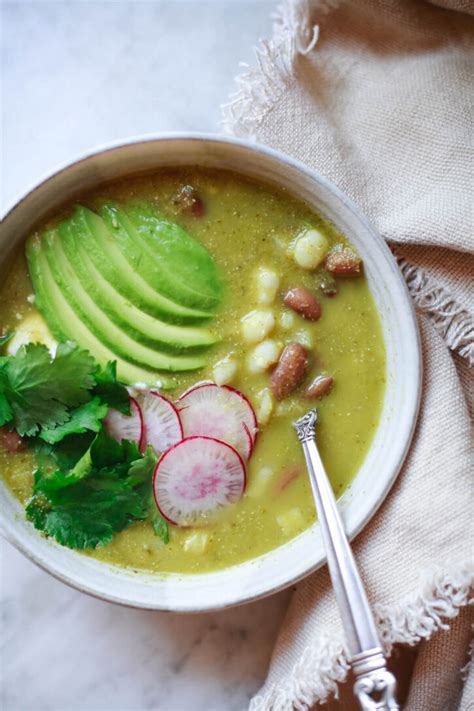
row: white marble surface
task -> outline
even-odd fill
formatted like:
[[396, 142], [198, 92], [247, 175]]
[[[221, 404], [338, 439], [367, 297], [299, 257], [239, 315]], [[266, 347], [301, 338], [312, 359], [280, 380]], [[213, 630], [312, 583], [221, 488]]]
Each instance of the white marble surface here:
[[[266, 0], [120, 2], [19, 0], [1, 3], [3, 44], [2, 209], [52, 167], [99, 143], [143, 132], [186, 129], [219, 130], [219, 104], [227, 98], [240, 59], [252, 59], [251, 49], [259, 36], [268, 35], [273, 2]], [[288, 598], [285, 593], [254, 604], [215, 614], [188, 616], [130, 610], [95, 600], [64, 586], [33, 565], [5, 542], [1, 542], [0, 701], [1, 711], [189, 711], [242, 711], [264, 678], [272, 646]]]

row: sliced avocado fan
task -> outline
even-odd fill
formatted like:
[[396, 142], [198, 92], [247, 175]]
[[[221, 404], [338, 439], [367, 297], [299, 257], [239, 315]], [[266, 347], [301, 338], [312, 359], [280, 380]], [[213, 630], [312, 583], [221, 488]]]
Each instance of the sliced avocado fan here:
[[119, 378], [126, 383], [143, 382], [169, 388], [175, 384], [165, 373], [200, 369], [206, 364], [208, 349], [218, 341], [217, 335], [201, 324], [211, 318], [220, 301], [221, 287], [216, 265], [207, 250], [180, 227], [164, 220], [146, 205], [126, 209], [116, 204], [105, 204], [99, 215], [84, 206], [77, 206], [71, 218], [28, 238], [26, 252], [37, 305], [57, 340], [73, 340], [86, 349], [102, 364], [109, 360], [116, 360]]

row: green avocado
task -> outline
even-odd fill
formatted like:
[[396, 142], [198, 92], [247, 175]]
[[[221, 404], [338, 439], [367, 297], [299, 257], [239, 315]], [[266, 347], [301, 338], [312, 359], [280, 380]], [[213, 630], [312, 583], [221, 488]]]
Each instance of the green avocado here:
[[112, 204], [107, 204], [102, 207], [101, 214], [127, 260], [157, 292], [192, 308], [204, 310], [213, 310], [219, 304], [221, 288], [215, 264], [207, 250], [179, 226], [160, 219], [151, 209], [143, 205], [125, 209]]
[[77, 315], [71, 307], [53, 278], [39, 236], [34, 235], [28, 239], [26, 251], [30, 275], [35, 292], [35, 304], [46, 319], [53, 334], [58, 340], [72, 340], [76, 342], [83, 348], [91, 352], [99, 362], [104, 363], [114, 359], [117, 363], [117, 371], [119, 379], [123, 382], [131, 384], [140, 382], [166, 389], [174, 387], [174, 381], [161, 373], [157, 373], [150, 369], [139, 367], [123, 359], [97, 339]]
[[110, 283], [106, 280], [98, 270], [69, 222], [63, 222], [57, 229], [60, 245], [52, 245], [53, 252], [57, 251], [57, 260], [67, 260], [72, 264], [79, 280], [95, 303], [114, 323], [140, 343], [165, 352], [178, 353], [195, 349], [203, 349], [215, 344], [218, 339], [208, 330], [197, 327], [175, 325], [164, 322], [142, 311], [128, 300]]
[[[153, 238], [141, 235], [149, 228], [135, 227], [139, 222], [139, 214], [133, 209], [133, 222], [122, 208], [105, 204], [102, 217], [85, 207], [78, 206], [72, 217], [31, 237], [27, 244], [27, 258], [39, 308], [58, 340], [71, 339], [90, 351], [98, 361], [116, 360], [120, 378], [126, 382], [144, 382], [165, 387], [172, 381], [161, 373], [197, 370], [206, 364], [208, 350], [220, 339], [201, 323], [210, 318], [220, 299], [220, 284], [215, 265], [210, 255], [200, 244], [179, 228], [173, 237], [174, 227], [167, 222], [162, 235], [156, 229]], [[144, 209], [142, 223], [159, 219]], [[172, 293], [165, 293], [168, 283], [173, 285]], [[173, 261], [173, 244], [177, 248]], [[206, 287], [206, 274], [210, 282]]]
[[143, 277], [140, 271], [136, 271], [127, 260], [118, 245], [114, 235], [109, 231], [104, 222], [97, 214], [83, 206], [77, 206], [71, 221], [71, 226], [78, 242], [78, 249], [86, 251], [96, 268], [107, 281], [128, 300], [142, 311], [169, 323], [196, 324], [209, 320], [212, 316], [212, 312], [190, 308], [172, 300], [154, 290]]
[[60, 241], [55, 230], [49, 230], [41, 235], [42, 247], [45, 252], [50, 271], [56, 283], [71, 307], [78, 317], [99, 340], [120, 356], [136, 364], [158, 370], [176, 371], [195, 370], [205, 365], [206, 359], [203, 355], [174, 355], [143, 345], [137, 341], [124, 330], [117, 326], [95, 302], [78, 277], [74, 264], [70, 263], [64, 252]]

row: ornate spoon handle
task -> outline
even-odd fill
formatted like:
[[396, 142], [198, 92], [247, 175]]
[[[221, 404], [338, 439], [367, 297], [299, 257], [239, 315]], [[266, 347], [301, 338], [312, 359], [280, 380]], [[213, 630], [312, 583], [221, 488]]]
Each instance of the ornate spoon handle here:
[[386, 662], [366, 594], [339, 515], [335, 498], [317, 448], [315, 438], [315, 428], [317, 420], [317, 410], [310, 410], [306, 415], [295, 422], [294, 426], [303, 448], [328, 561], [328, 565], [346, 636], [350, 657], [349, 661], [355, 676], [354, 692], [363, 711], [385, 710], [392, 711], [399, 709], [395, 696], [396, 681], [392, 673], [387, 670]]

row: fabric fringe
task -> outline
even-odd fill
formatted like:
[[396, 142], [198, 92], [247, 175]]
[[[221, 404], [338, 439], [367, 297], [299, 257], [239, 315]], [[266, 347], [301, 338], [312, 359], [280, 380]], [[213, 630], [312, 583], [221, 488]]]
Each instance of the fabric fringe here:
[[471, 367], [474, 365], [474, 317], [466, 310], [442, 287], [437, 284], [435, 280], [421, 269], [410, 264], [401, 258], [397, 258], [398, 263], [412, 297], [417, 308], [430, 316], [436, 328], [443, 338], [449, 348], [465, 358]]
[[[279, 6], [272, 17], [274, 22], [272, 40], [261, 40], [255, 50], [257, 67], [251, 69], [247, 63], [240, 63], [240, 67], [244, 70], [235, 80], [238, 87], [237, 91], [230, 96], [230, 101], [222, 106], [222, 124], [225, 130], [234, 135], [254, 138], [261, 122], [293, 79], [297, 57], [309, 53], [318, 41], [318, 27], [310, 25], [310, 0], [295, 2], [288, 0]], [[327, 10], [336, 3], [320, 2], [321, 9]]]
[[[393, 607], [376, 607], [375, 612], [381, 637], [386, 653], [389, 654], [395, 642], [415, 645], [423, 639], [429, 639], [436, 631], [450, 627], [445, 621], [456, 617], [461, 607], [474, 602], [474, 565], [466, 564], [457, 571], [446, 572], [436, 568], [423, 586], [423, 592], [413, 599], [408, 597]], [[300, 711], [306, 711], [317, 703], [325, 703], [332, 694], [337, 694], [337, 684], [345, 680], [349, 666], [347, 659], [347, 652], [343, 645], [327, 639], [322, 639], [317, 646], [306, 647], [299, 661], [293, 668], [289, 677], [277, 685], [273, 684], [264, 695], [256, 696], [251, 702], [250, 711], [289, 711], [293, 709]]]

